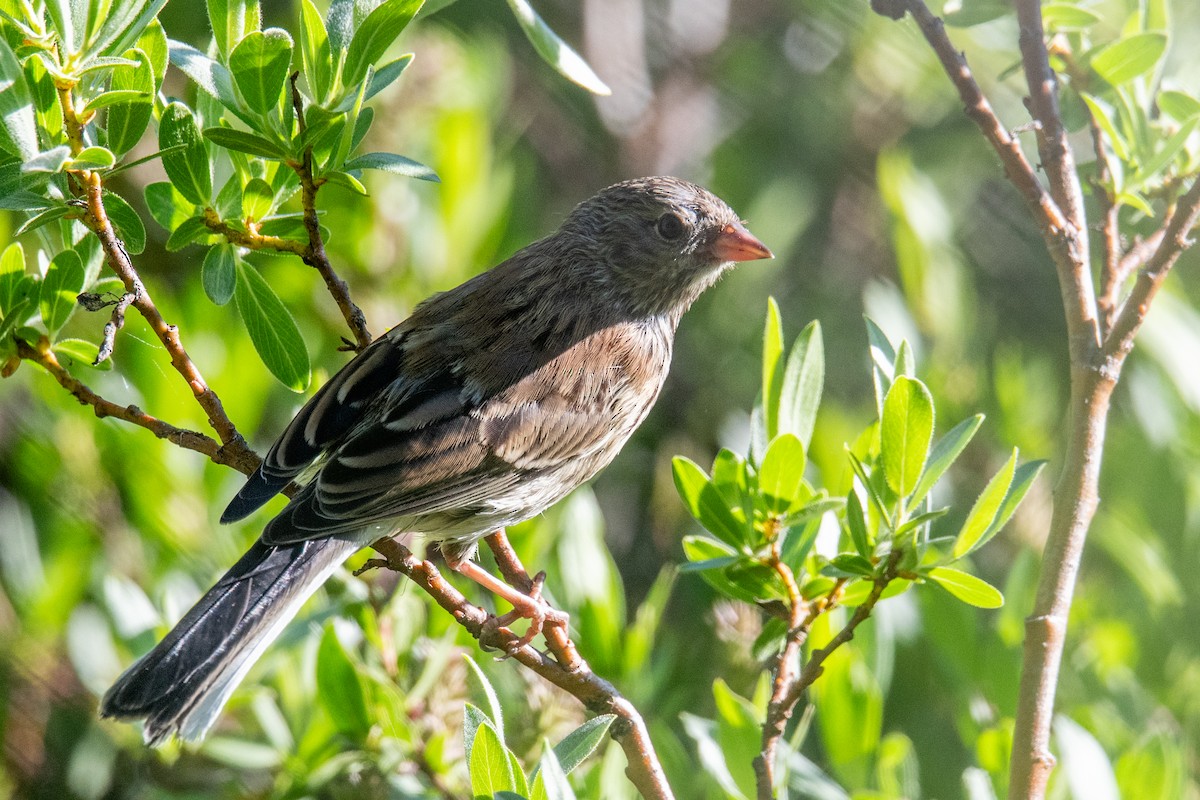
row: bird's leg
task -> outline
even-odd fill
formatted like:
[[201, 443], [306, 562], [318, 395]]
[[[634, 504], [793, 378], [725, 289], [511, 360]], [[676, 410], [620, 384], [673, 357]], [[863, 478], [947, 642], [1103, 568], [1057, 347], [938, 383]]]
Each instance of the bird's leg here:
[[530, 623], [528, 630], [508, 649], [510, 654], [530, 643], [540, 633], [547, 624], [566, 626], [570, 617], [564, 612], [552, 608], [539, 596], [546, 577], [543, 571], [534, 577], [528, 594], [522, 592], [497, 578], [470, 559], [469, 555], [458, 559], [447, 555], [447, 566], [487, 589], [513, 606], [513, 611], [495, 618], [495, 627], [504, 627], [519, 619], [528, 619]]

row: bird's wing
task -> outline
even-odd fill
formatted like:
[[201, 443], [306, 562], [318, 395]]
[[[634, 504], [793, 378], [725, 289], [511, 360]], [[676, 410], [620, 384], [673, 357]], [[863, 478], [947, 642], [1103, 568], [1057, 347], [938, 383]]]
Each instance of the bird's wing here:
[[[316, 476], [269, 525], [262, 536], [265, 543], [281, 544], [358, 529], [380, 521], [438, 515], [467, 519], [500, 505], [524, 510], [524, 516], [534, 515], [607, 464], [655, 401], [669, 358], [669, 336], [656, 336], [647, 344], [616, 325], [586, 337], [492, 395], [472, 403], [477, 390], [468, 384], [425, 395], [419, 403], [391, 406], [369, 424], [358, 428], [329, 455]], [[564, 469], [562, 491], [522, 498], [531, 479], [556, 469]]]
[[378, 393], [402, 374], [404, 357], [401, 335], [388, 334], [379, 338], [338, 372], [305, 404], [272, 447], [262, 463], [224, 510], [221, 521], [226, 523], [242, 519], [258, 509], [321, 456], [323, 452], [352, 428]]

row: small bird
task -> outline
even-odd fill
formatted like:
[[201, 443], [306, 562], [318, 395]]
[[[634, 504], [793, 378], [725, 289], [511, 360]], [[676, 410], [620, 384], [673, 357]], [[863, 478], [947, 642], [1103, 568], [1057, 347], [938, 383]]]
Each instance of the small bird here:
[[189, 741], [202, 738], [245, 673], [316, 588], [355, 551], [388, 535], [418, 535], [438, 543], [449, 566], [497, 592], [498, 586], [536, 605], [470, 561], [479, 539], [499, 529], [537, 516], [610, 463], [651, 409], [667, 375], [677, 323], [695, 299], [735, 262], [774, 257], [724, 201], [693, 183], [666, 176], [619, 182], [574, 208], [556, 232], [452, 290], [434, 296], [350, 361], [303, 406], [223, 513], [225, 523], [245, 518], [290, 484], [300, 487], [251, 548], [151, 651], [127, 670], [101, 700], [101, 716], [144, 720], [146, 743], [157, 746], [173, 734]]

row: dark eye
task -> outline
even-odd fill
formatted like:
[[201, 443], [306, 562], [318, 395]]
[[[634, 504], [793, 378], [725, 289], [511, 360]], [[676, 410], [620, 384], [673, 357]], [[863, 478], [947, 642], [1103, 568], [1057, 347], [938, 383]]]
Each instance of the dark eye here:
[[658, 219], [656, 225], [656, 231], [664, 240], [674, 240], [680, 237], [684, 232], [684, 225], [681, 219], [673, 213], [667, 212]]

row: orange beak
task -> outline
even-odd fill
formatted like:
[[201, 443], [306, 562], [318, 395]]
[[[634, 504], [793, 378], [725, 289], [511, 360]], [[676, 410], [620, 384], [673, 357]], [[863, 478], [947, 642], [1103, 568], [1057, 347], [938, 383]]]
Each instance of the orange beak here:
[[773, 253], [740, 223], [733, 223], [725, 226], [717, 236], [712, 245], [712, 250], [715, 256], [721, 261], [729, 261], [738, 262], [770, 258], [774, 258]]

